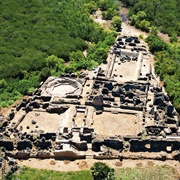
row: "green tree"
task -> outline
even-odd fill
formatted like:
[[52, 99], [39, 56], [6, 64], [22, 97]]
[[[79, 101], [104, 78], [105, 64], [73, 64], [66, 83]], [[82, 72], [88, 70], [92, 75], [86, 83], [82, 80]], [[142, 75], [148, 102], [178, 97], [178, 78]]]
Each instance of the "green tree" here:
[[151, 34], [156, 35], [158, 34], [158, 30], [157, 27], [153, 26], [152, 25], [150, 32]]
[[138, 16], [134, 14], [130, 17], [131, 25], [135, 25], [138, 21]]
[[91, 14], [96, 11], [97, 7], [95, 2], [89, 2], [91, 3], [87, 3], [85, 6], [86, 9], [87, 7], [88, 12]]
[[112, 23], [111, 23], [115, 29], [116, 27], [118, 31], [120, 31], [122, 22], [122, 18], [119, 16], [114, 16], [112, 19]]
[[6, 88], [7, 86], [7, 81], [6, 83], [5, 79], [1, 79], [0, 82], [0, 88]]
[[119, 15], [118, 11], [113, 8], [108, 8], [107, 11], [103, 12], [102, 14], [104, 18], [104, 19], [109, 20], [111, 20], [114, 16], [118, 16]]
[[138, 26], [140, 29], [146, 32], [149, 32], [150, 24], [150, 22], [144, 19], [145, 20], [140, 21], [139, 25]]
[[167, 44], [161, 39], [159, 37], [152, 34], [151, 33], [148, 37], [147, 39], [146, 37], [146, 42], [148, 42], [150, 49], [151, 52], [153, 53], [165, 50], [167, 49]]
[[96, 162], [91, 169], [92, 175], [94, 180], [114, 180], [115, 178], [114, 173], [114, 169], [111, 168], [104, 163], [100, 162]]
[[86, 60], [85, 59], [85, 57], [82, 51], [77, 51], [75, 52], [71, 52], [69, 58], [71, 62], [78, 62]]
[[12, 171], [9, 171], [4, 178], [4, 180], [11, 180], [15, 179], [15, 176]]
[[[108, 9], [114, 13], [118, 13], [114, 10], [116, 9], [115, 1], [109, 0], [97, 0], [98, 1], [90, 0], [60, 0], [58, 3], [57, 0], [25, 0], [15, 1], [7, 0], [0, 2], [0, 18], [1, 22], [0, 31], [0, 64], [0, 107], [7, 106], [19, 98], [25, 93], [39, 84], [39, 81], [43, 81], [51, 75], [58, 75], [64, 72], [74, 72], [79, 70], [82, 68], [91, 68], [101, 63], [106, 56], [102, 51], [102, 49], [107, 49], [113, 40], [114, 33], [107, 31], [101, 26], [93, 21], [89, 14], [98, 9], [98, 4], [101, 4], [106, 12]], [[90, 42], [95, 45], [96, 49], [90, 52], [89, 44], [85, 42]], [[85, 58], [82, 53], [85, 49], [88, 51], [88, 55], [94, 58]], [[68, 66], [65, 65], [64, 61], [70, 61]], [[16, 95], [16, 91], [18, 91], [19, 95]]]
[[137, 28], [139, 28], [144, 31], [149, 32], [150, 24], [150, 23], [147, 19], [146, 21], [147, 16], [145, 12], [143, 11], [139, 11], [137, 14], [133, 14], [130, 18], [131, 21], [131, 25], [133, 25]]
[[51, 74], [50, 68], [46, 67], [42, 69], [40, 73], [40, 81], [45, 81]]
[[154, 35], [151, 34], [146, 40], [148, 42], [150, 49], [155, 55], [156, 62], [155, 63], [155, 71], [160, 77], [161, 81], [163, 81], [167, 93], [174, 105], [177, 111], [180, 113], [180, 66], [179, 67], [180, 61], [180, 48], [179, 44], [175, 43], [176, 44], [168, 44], [168, 45], [158, 37]]
[[173, 43], [174, 42], [178, 42], [177, 36], [178, 35], [174, 34], [170, 37], [170, 42]]
[[47, 67], [52, 68], [56, 68], [54, 67], [58, 68], [62, 66], [63, 66], [64, 62], [65, 61], [61, 58], [56, 57], [58, 56], [52, 55], [50, 56], [49, 56], [45, 59], [46, 65]]
[[137, 14], [139, 20], [143, 20], [146, 19], [147, 16], [145, 12], [143, 11], [139, 11]]

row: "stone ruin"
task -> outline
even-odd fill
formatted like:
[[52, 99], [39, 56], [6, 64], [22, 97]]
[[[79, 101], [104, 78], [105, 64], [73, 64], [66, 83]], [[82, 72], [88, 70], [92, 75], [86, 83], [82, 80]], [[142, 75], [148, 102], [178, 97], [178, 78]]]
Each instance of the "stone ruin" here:
[[[41, 83], [37, 89], [31, 95], [16, 106], [12, 108], [8, 116], [0, 115], [0, 146], [8, 157], [17, 159], [40, 158], [71, 159], [83, 159], [87, 158], [102, 159], [119, 159], [136, 157], [134, 153], [150, 152], [155, 154], [154, 158], [163, 160], [168, 159], [180, 160], [180, 120], [179, 115], [169, 100], [168, 96], [162, 87], [160, 87], [157, 78], [149, 61], [151, 56], [146, 47], [137, 37], [124, 37], [118, 37], [114, 45], [111, 49], [107, 60], [107, 64], [96, 68], [92, 71], [85, 71], [78, 76], [74, 74], [62, 74], [61, 77], [49, 77], [46, 81]], [[128, 156], [127, 153], [134, 154]]]

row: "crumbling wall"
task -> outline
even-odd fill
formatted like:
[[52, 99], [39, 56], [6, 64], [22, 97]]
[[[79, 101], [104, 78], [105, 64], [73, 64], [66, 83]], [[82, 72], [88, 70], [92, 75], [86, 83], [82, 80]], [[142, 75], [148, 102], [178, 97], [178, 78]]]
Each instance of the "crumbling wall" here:
[[87, 142], [86, 141], [82, 141], [78, 143], [74, 142], [71, 143], [80, 151], [87, 151], [88, 147], [87, 146]]
[[80, 140], [83, 141], [88, 141], [86, 142], [91, 143], [92, 139], [92, 134], [88, 133], [90, 134], [81, 134], [80, 136]]
[[51, 147], [51, 141], [37, 141], [36, 143], [36, 147], [40, 148], [41, 149], [49, 149], [47, 148]]
[[12, 151], [14, 148], [13, 142], [8, 140], [9, 141], [5, 140], [0, 140], [0, 147], [2, 147], [6, 148], [6, 150]]
[[[130, 151], [133, 152], [157, 152], [164, 151], [169, 152], [173, 151], [178, 150], [180, 149], [180, 142], [175, 140], [168, 141], [166, 140], [141, 140], [133, 139], [129, 141], [130, 143]], [[167, 149], [170, 148], [169, 150]]]
[[100, 150], [100, 146], [101, 148], [102, 143], [103, 142], [99, 141], [94, 140], [92, 143], [92, 150], [96, 152], [99, 152]]
[[76, 153], [70, 150], [58, 150], [60, 151], [55, 151], [54, 154], [55, 159], [73, 159], [71, 160], [78, 159], [85, 159], [85, 155], [79, 155]]
[[114, 156], [100, 155], [95, 155], [94, 154], [93, 159], [105, 160], [112, 159], [119, 159], [119, 157], [118, 156]]
[[123, 144], [122, 140], [118, 139], [104, 139], [104, 140], [103, 144], [108, 147], [113, 148], [111, 149], [122, 150], [123, 148]]
[[23, 140], [25, 141], [19, 141], [17, 144], [17, 148], [18, 150], [22, 150], [28, 148], [32, 149], [32, 145], [31, 141], [27, 140]]
[[41, 133], [40, 136], [40, 140], [43, 136], [46, 140], [51, 140], [49, 139], [54, 140], [55, 140], [56, 136], [56, 133]]

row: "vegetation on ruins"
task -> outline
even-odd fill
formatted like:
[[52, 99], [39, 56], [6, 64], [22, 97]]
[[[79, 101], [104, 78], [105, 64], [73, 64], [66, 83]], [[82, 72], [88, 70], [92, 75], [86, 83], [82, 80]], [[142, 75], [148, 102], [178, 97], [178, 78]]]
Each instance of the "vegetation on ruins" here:
[[[180, 36], [180, 22], [179, 24], [180, 16], [180, 8], [178, 0], [155, 0], [151, 1], [141, 0], [122, 0], [126, 6], [130, 8], [129, 11], [129, 15], [131, 24], [140, 29], [147, 32], [151, 32], [150, 36], [146, 40], [150, 47], [150, 51], [155, 55], [156, 59], [155, 68], [156, 74], [160, 76], [161, 81], [163, 81], [167, 92], [171, 100], [175, 106], [179, 113], [180, 111], [180, 78], [179, 80], [180, 74], [180, 67], [179, 65], [180, 61], [180, 57], [179, 53], [180, 45], [178, 44], [178, 40], [177, 36]], [[157, 36], [158, 29], [163, 33], [167, 33], [170, 37], [170, 43], [166, 43]]]
[[169, 96], [171, 101], [173, 101], [173, 102], [179, 113], [180, 111], [180, 45], [177, 43], [172, 44], [168, 44], [166, 43], [157, 36], [151, 34], [146, 40], [148, 43], [150, 48], [150, 52], [155, 53], [155, 60], [156, 58], [155, 69], [156, 73], [160, 76], [160, 78], [164, 83], [164, 85]]
[[[178, 175], [176, 171], [172, 168], [168, 166], [153, 166], [153, 163], [148, 163], [151, 164], [147, 167], [125, 168], [119, 168], [115, 169], [115, 179], [120, 180], [131, 180], [138, 179], [145, 180], [150, 179], [159, 180], [163, 179], [164, 180], [170, 180], [168, 179], [174, 180], [178, 179]], [[85, 180], [92, 180], [91, 172], [89, 171], [66, 172], [61, 172], [49, 170], [43, 170], [25, 167], [23, 167], [18, 175], [14, 175], [10, 173], [9, 172], [5, 178], [5, 180], [13, 180], [17, 179], [22, 180], [38, 180], [42, 179], [51, 180], [62, 180], [80, 180], [78, 179]]]
[[[179, 0], [154, 0], [150, 1], [144, 0], [122, 0], [129, 8], [130, 6], [129, 14], [132, 24], [145, 31], [144, 27], [153, 26], [157, 26], [160, 31], [164, 33], [168, 33], [171, 37], [180, 35], [180, 11]], [[139, 13], [143, 14], [143, 18], [141, 17]]]
[[[25, 94], [32, 91], [36, 87], [38, 86], [39, 82], [44, 80], [51, 75], [59, 75], [62, 73], [75, 72], [81, 69], [91, 68], [106, 60], [109, 45], [113, 44], [115, 39], [116, 33], [104, 30], [100, 25], [94, 22], [89, 14], [94, 13], [98, 7], [109, 13], [112, 19], [118, 13], [117, 6], [113, 0], [100, 0], [96, 1], [90, 0], [73, 0], [67, 1], [63, 0], [59, 1], [53, 0], [43, 0], [37, 1], [33, 0], [17, 1], [12, 1], [9, 0], [0, 2], [0, 18], [1, 22], [0, 33], [0, 64], [0, 107], [6, 107]], [[88, 53], [86, 58], [82, 53], [87, 48]], [[69, 62], [68, 65], [63, 62]], [[79, 59], [75, 58], [80, 55]]]

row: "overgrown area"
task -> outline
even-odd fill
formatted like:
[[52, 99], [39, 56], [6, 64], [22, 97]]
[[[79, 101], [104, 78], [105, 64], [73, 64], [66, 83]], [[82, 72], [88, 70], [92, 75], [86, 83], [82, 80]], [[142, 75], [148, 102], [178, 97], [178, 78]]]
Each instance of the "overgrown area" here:
[[43, 170], [25, 167], [24, 167], [20, 169], [20, 173], [17, 175], [10, 173], [5, 177], [5, 180], [16, 180], [14, 179], [23, 180], [75, 180], [106, 180], [104, 179], [111, 180], [151, 180], [149, 179], [158, 180], [167, 180], [171, 179], [172, 180], [176, 180], [178, 179], [178, 175], [176, 171], [172, 168], [168, 166], [154, 166], [152, 165], [147, 167], [125, 168], [121, 168], [115, 169], [115, 171], [109, 167], [105, 164], [100, 162], [97, 162], [93, 167], [91, 171], [87, 170], [86, 171], [68, 172], [63, 172], [48, 170]]
[[[0, 1], [0, 19], [1, 23], [0, 30], [0, 58], [0, 108], [8, 106], [25, 94], [37, 87], [40, 81], [44, 80], [51, 75], [59, 75], [62, 73], [76, 72], [82, 69], [91, 68], [106, 60], [108, 49], [109, 46], [114, 43], [116, 33], [111, 31], [106, 31], [98, 24], [94, 22], [90, 15], [92, 13], [100, 6], [102, 8], [107, 8], [111, 7], [112, 12], [117, 12], [116, 6], [114, 0], [68, 0], [70, 1], [62, 0], [61, 1], [55, 0], [27, 0], [23, 1], [19, 0], [15, 1], [8, 0], [4, 1]], [[83, 53], [82, 53], [85, 49], [88, 53], [86, 58]], [[67, 66], [65, 62], [70, 62]], [[113, 19], [114, 13], [111, 13]]]
[[172, 44], [168, 44], [166, 43], [157, 36], [151, 34], [146, 40], [148, 42], [150, 49], [151, 52], [155, 54], [155, 58], [156, 60], [155, 65], [155, 69], [156, 73], [160, 76], [161, 81], [163, 81], [167, 92], [171, 100], [175, 106], [179, 113], [180, 111], [180, 44], [176, 43]]
[[180, 36], [180, 11], [179, 0], [153, 0], [149, 1], [145, 0], [122, 0], [129, 8], [130, 6], [129, 14], [130, 18], [132, 21], [133, 25], [141, 29], [148, 31], [148, 29], [152, 26], [158, 27], [159, 30], [164, 33], [168, 33], [171, 37], [178, 36], [176, 35]]

